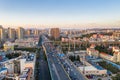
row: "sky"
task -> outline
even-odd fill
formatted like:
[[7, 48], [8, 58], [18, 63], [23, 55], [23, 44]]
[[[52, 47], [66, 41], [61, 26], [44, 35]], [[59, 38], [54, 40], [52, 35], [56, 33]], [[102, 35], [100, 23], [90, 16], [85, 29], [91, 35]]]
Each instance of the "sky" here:
[[112, 28], [116, 27], [120, 28], [120, 0], [0, 0], [0, 25], [2, 25], [4, 27], [17, 27], [19, 26], [27, 28], [33, 27], [40, 28], [54, 27], [69, 28], [105, 28], [112, 27]]

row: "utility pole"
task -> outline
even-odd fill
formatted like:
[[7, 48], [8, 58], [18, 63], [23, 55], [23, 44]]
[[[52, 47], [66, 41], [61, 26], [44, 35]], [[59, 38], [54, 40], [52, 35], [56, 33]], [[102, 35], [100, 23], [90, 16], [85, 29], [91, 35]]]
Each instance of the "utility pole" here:
[[75, 37], [74, 39], [74, 52], [75, 50]]
[[70, 43], [71, 35], [71, 31], [70, 29], [70, 34], [68, 36], [69, 40], [69, 44], [68, 53], [70, 50]]

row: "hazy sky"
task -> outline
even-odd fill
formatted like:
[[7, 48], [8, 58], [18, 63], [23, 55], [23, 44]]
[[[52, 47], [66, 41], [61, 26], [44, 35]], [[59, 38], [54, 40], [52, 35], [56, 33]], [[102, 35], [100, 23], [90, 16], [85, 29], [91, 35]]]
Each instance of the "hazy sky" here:
[[120, 0], [0, 0], [0, 25], [2, 25], [6, 27], [13, 27], [17, 26], [30, 27], [38, 27], [39, 25], [39, 28], [48, 27], [73, 27], [82, 28], [101, 27], [120, 27]]

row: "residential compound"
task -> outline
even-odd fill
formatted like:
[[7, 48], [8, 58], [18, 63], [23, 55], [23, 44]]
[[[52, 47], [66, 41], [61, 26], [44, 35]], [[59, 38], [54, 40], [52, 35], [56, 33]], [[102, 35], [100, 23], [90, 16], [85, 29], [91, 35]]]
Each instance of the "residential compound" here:
[[[36, 69], [35, 70], [35, 66], [36, 56], [34, 53], [21, 51], [22, 52], [16, 52], [19, 53], [23, 54], [18, 57], [12, 59], [6, 58], [6, 54], [8, 54], [10, 52], [17, 53], [13, 50], [25, 49], [24, 48], [32, 50], [33, 49], [37, 50], [42, 49], [40, 44], [43, 44], [46, 48], [48, 56], [46, 61], [50, 61], [50, 62], [48, 62], [48, 66], [49, 70], [52, 70], [52, 74], [50, 73], [49, 77], [53, 74], [53, 76], [56, 80], [56, 77], [54, 77], [54, 70], [53, 68], [59, 72], [55, 72], [58, 78], [59, 73], [61, 77], [64, 72], [64, 68], [66, 70], [65, 75], [67, 71], [67, 73], [72, 80], [79, 79], [81, 78], [76, 78], [76, 75], [78, 75], [78, 71], [84, 75], [89, 78], [89, 74], [91, 76], [101, 76], [103, 75], [108, 76], [109, 74], [109, 69], [105, 68], [99, 64], [103, 62], [103, 61], [108, 62], [111, 64], [117, 65], [119, 68], [120, 56], [120, 50], [119, 46], [120, 40], [119, 33], [118, 31], [110, 30], [83, 30], [61, 30], [58, 28], [46, 29], [39, 31], [41, 30], [33, 29], [25, 29], [21, 27], [20, 27], [16, 29], [12, 28], [4, 29], [1, 25], [0, 28], [0, 40], [3, 45], [3, 49], [1, 49], [0, 58], [0, 79], [5, 78], [5, 79], [26, 80], [34, 80], [34, 77], [36, 77], [36, 79], [41, 77], [44, 73], [43, 66], [45, 69], [44, 65], [38, 65]], [[44, 64], [44, 59], [42, 58], [44, 54], [44, 49], [37, 53], [40, 54], [40, 61], [38, 58], [38, 62]], [[34, 69], [35, 71], [36, 70], [36, 75], [38, 76], [34, 76]], [[55, 65], [51, 64], [51, 62], [55, 63]], [[51, 43], [55, 44], [52, 47]], [[8, 53], [2, 52], [3, 51], [7, 51]], [[56, 53], [60, 53], [57, 56]], [[110, 71], [112, 75], [112, 73], [115, 74], [111, 71]], [[60, 57], [64, 55], [66, 56], [62, 57]], [[62, 54], [62, 53], [66, 53], [67, 54]], [[114, 31], [115, 33], [111, 32]], [[56, 54], [51, 54], [54, 53]], [[55, 43], [54, 42], [55, 39]], [[64, 80], [64, 76], [63, 79]]]
[[73, 52], [68, 52], [68, 55], [66, 56], [77, 56], [75, 57], [79, 56], [80, 58], [80, 62], [74, 62], [78, 69], [83, 72], [83, 74], [87, 76], [88, 75], [107, 75], [107, 70], [96, 64], [92, 62], [91, 57], [88, 56], [86, 51], [77, 51]]
[[10, 79], [15, 80], [33, 80], [34, 78], [34, 70], [35, 66], [36, 56], [35, 54], [23, 51], [14, 51], [17, 53], [22, 53], [22, 55], [16, 58], [11, 59], [4, 61], [0, 63], [0, 80], [2, 79], [6, 79], [6, 80]]
[[37, 29], [25, 29], [21, 27], [15, 28], [17, 29], [13, 28], [9, 28], [11, 27], [5, 28], [3, 28], [1, 24], [0, 26], [0, 40], [3, 41], [14, 41], [16, 39], [22, 39], [31, 37], [35, 37], [39, 36], [39, 35], [42, 31], [41, 29], [41, 31]]
[[99, 52], [98, 50], [94, 50], [96, 49], [92, 47], [93, 48], [89, 47], [91, 48], [87, 48], [87, 53], [89, 56], [93, 56], [97, 58], [100, 57], [107, 60], [114, 62], [120, 62], [120, 51], [119, 47], [114, 47], [113, 45], [112, 50], [113, 54], [111, 55], [108, 54], [104, 52]]
[[31, 48], [32, 47], [36, 47], [36, 46], [38, 43], [38, 38], [28, 38], [26, 39], [16, 39], [15, 42], [6, 41], [3, 45], [4, 49], [4, 51], [12, 50], [13, 51], [15, 47], [16, 46], [20, 48], [25, 47], [29, 48], [27, 47]]
[[14, 43], [14, 45], [17, 45], [19, 47], [35, 47], [38, 43], [39, 38], [28, 38], [26, 39], [16, 39]]

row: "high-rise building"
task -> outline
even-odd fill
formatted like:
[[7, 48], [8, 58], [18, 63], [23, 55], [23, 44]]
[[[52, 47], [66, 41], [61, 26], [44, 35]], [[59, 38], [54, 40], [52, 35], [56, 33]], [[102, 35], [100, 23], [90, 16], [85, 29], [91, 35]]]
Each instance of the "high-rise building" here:
[[120, 32], [114, 32], [113, 35], [115, 37], [120, 37]]
[[4, 40], [7, 40], [8, 38], [8, 33], [9, 35], [8, 30], [9, 29], [4, 29]]
[[54, 39], [58, 39], [60, 36], [60, 32], [59, 28], [51, 28], [51, 35]]
[[16, 35], [15, 29], [9, 28], [8, 29], [8, 35], [9, 39], [15, 40], [15, 33]]
[[32, 30], [30, 29], [29, 29], [25, 30], [25, 32], [26, 36], [30, 36], [32, 32]]
[[20, 27], [19, 27], [17, 31], [18, 37], [18, 39], [23, 39], [25, 34], [24, 33], [24, 28]]
[[0, 24], [0, 40], [4, 40], [4, 30], [2, 26]]
[[35, 37], [36, 36], [39, 35], [39, 30], [35, 29], [34, 32]]

